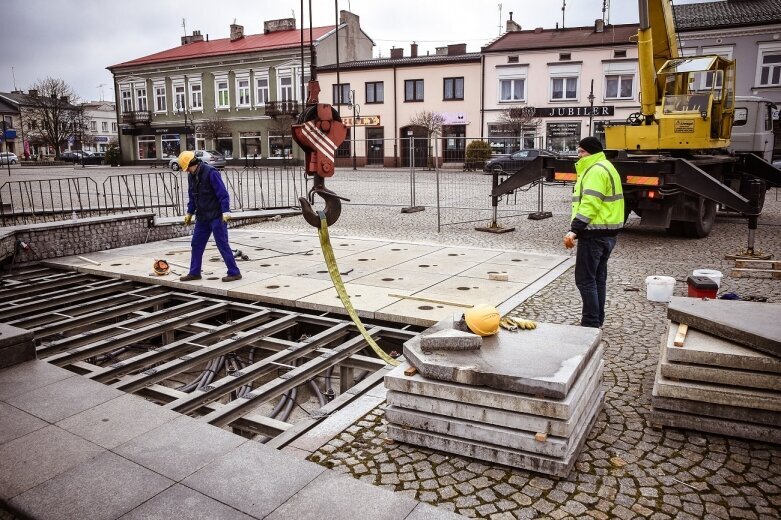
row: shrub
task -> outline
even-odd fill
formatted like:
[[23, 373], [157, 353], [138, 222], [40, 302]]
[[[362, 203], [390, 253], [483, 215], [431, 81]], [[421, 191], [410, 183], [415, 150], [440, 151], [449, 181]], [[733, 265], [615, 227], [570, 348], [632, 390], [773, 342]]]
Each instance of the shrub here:
[[105, 163], [111, 166], [118, 166], [120, 163], [120, 151], [118, 145], [115, 140], [109, 143], [109, 144], [105, 154]]
[[482, 168], [485, 163], [491, 157], [491, 150], [490, 145], [485, 141], [477, 140], [469, 143], [466, 149], [465, 164], [464, 169], [470, 171]]

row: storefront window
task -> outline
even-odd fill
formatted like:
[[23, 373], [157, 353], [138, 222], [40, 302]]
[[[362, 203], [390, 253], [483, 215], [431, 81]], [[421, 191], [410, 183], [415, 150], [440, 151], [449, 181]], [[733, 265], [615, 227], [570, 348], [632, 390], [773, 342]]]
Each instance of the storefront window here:
[[205, 150], [206, 148], [205, 142], [205, 138], [204, 134], [200, 133], [196, 133], [195, 136], [195, 149], [198, 150]]
[[138, 159], [156, 159], [156, 143], [154, 135], [142, 135], [137, 137], [138, 149]]
[[288, 159], [292, 158], [292, 137], [288, 135], [270, 134], [269, 139], [269, 158], [281, 158]]
[[351, 157], [351, 146], [352, 142], [351, 139], [352, 128], [348, 127], [346, 137], [342, 144], [336, 149], [335, 153], [335, 157], [340, 158]]
[[552, 122], [547, 124], [547, 130], [546, 134], [547, 140], [547, 146], [550, 151], [570, 155], [575, 154], [577, 150], [577, 145], [581, 138], [581, 122]]
[[522, 136], [509, 125], [499, 123], [488, 125], [488, 141], [493, 154], [510, 154], [521, 149], [540, 148], [539, 138], [536, 136], [537, 130], [536, 126], [529, 126], [523, 129]]
[[180, 139], [178, 134], [163, 134], [162, 137], [162, 157], [165, 159], [176, 157], [181, 153], [180, 145]]
[[608, 123], [605, 121], [593, 121], [594, 129], [592, 133], [593, 136], [599, 139], [604, 148], [606, 144], [605, 137], [605, 127]]
[[256, 132], [240, 132], [240, 144], [241, 158], [261, 158], [261, 136]]
[[224, 155], [225, 159], [233, 159], [233, 142], [231, 134], [220, 135], [216, 140], [216, 147], [218, 152]]

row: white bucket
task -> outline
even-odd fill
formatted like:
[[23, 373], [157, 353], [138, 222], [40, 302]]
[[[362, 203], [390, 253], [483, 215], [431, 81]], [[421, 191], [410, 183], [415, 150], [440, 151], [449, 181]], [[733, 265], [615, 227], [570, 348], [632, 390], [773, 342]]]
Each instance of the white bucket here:
[[676, 282], [675, 278], [667, 276], [648, 276], [645, 281], [647, 286], [647, 298], [649, 301], [660, 302], [669, 302], [673, 294]]
[[720, 285], [723, 274], [719, 270], [705, 269], [697, 269], [693, 271], [693, 276], [702, 276], [707, 277], [714, 281], [717, 285], [717, 288], [720, 288]]

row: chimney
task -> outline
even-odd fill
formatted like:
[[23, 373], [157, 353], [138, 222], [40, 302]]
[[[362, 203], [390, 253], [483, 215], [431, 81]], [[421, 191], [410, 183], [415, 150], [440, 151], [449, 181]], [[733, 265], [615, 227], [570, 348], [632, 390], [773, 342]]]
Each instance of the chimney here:
[[604, 32], [605, 26], [604, 20], [602, 19], [598, 19], [596, 20], [595, 21], [595, 31], [596, 33], [600, 33]]
[[403, 58], [403, 48], [394, 48], [396, 47], [392, 48], [390, 52], [390, 56], [392, 59], [396, 59]]
[[244, 38], [244, 27], [235, 23], [230, 25], [230, 41], [232, 42]]
[[542, 27], [538, 27], [534, 29], [534, 33], [540, 33], [544, 30], [543, 29]]
[[192, 36], [183, 36], [181, 39], [181, 45], [185, 45], [191, 43], [204, 41], [200, 31], [196, 31], [194, 30]]
[[264, 21], [264, 34], [267, 34], [279, 31], [294, 30], [296, 29], [296, 22], [295, 18], [285, 18], [274, 20]]
[[521, 26], [514, 21], [512, 20], [513, 12], [510, 12], [509, 15], [509, 19], [506, 23], [506, 32], [510, 32], [521, 31]]
[[435, 54], [438, 55], [447, 55], [448, 53], [448, 47], [446, 46], [442, 46], [444, 47], [436, 47], [435, 50]]
[[37, 98], [38, 96], [38, 90], [34, 89], [30, 89], [28, 92], [28, 95], [33, 98]]
[[461, 43], [459, 44], [453, 44], [447, 46], [447, 55], [461, 55], [466, 54], [466, 43]]
[[413, 58], [418, 56], [418, 45], [414, 42], [413, 42], [410, 47], [410, 56], [413, 57]]

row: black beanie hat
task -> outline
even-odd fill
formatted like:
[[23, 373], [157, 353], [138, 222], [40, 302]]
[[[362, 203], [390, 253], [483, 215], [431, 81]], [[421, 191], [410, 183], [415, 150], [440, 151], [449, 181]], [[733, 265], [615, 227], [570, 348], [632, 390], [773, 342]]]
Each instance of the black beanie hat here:
[[578, 144], [579, 147], [583, 149], [590, 154], [598, 153], [603, 151], [603, 147], [600, 141], [596, 138], [592, 136], [588, 136], [581, 140]]

